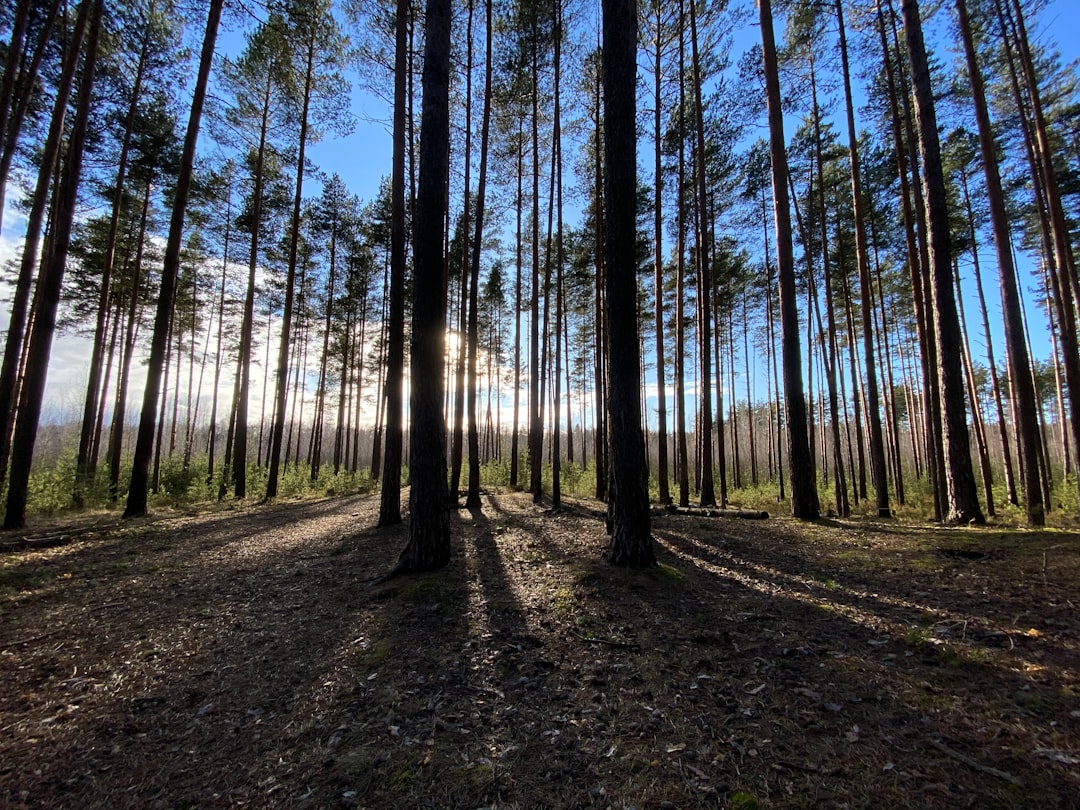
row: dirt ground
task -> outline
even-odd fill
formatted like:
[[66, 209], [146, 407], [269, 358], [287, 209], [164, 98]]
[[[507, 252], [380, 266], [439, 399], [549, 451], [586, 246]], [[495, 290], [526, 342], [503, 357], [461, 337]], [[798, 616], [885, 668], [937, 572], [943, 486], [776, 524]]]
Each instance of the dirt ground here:
[[533, 505], [527, 494], [487, 494], [482, 511], [456, 513], [453, 560], [446, 571], [373, 585], [368, 580], [393, 567], [407, 529], [374, 530], [378, 504], [374, 495], [95, 525], [85, 517], [61, 546], [0, 554], [0, 806], [12, 808], [334, 807], [597, 808], [752, 807], [1080, 807], [1080, 532], [936, 528], [865, 521], [801, 523], [775, 516], [763, 521], [662, 514], [653, 519], [661, 567], [643, 574], [614, 569], [599, 559], [607, 537], [596, 503], [576, 502], [557, 513]]

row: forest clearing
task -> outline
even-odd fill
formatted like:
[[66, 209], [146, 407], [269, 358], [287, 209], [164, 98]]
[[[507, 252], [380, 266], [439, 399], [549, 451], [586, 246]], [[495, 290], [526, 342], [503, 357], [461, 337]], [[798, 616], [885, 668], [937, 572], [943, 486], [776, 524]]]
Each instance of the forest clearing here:
[[658, 567], [636, 572], [604, 563], [603, 503], [569, 499], [558, 512], [532, 502], [529, 494], [485, 489], [480, 509], [451, 512], [452, 554], [444, 570], [378, 582], [408, 540], [406, 524], [376, 530], [379, 497], [370, 495], [197, 513], [176, 510], [130, 521], [80, 516], [57, 528], [54, 547], [9, 551], [0, 556], [0, 671], [7, 687], [0, 696], [0, 804], [7, 807], [789, 807], [1076, 807], [1080, 792], [1080, 537], [1075, 530], [975, 528], [859, 518], [805, 522], [785, 517], [745, 520], [653, 512]]

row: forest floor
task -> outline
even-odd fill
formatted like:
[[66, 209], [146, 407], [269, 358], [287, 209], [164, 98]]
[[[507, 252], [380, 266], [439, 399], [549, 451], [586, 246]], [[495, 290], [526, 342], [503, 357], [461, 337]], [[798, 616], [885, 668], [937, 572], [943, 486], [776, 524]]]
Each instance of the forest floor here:
[[407, 529], [375, 530], [378, 497], [364, 496], [119, 522], [75, 523], [62, 546], [0, 554], [0, 808], [329, 807], [636, 807], [1080, 807], [1080, 533], [940, 527], [861, 520], [801, 524], [781, 516], [758, 521], [663, 514], [653, 518], [661, 567], [644, 573], [615, 569], [600, 560], [607, 538], [596, 502], [575, 502], [557, 513], [534, 505], [525, 493], [486, 494], [482, 510], [456, 512], [452, 563], [441, 572], [372, 584], [369, 580], [393, 567]]

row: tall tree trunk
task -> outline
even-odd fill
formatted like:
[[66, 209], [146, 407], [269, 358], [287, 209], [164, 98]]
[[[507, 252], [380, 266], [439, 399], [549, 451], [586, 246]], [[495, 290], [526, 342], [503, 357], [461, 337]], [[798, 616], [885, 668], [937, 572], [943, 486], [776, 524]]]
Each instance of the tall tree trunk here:
[[320, 372], [316, 395], [316, 405], [312, 429], [310, 463], [310, 481], [317, 481], [321, 466], [323, 429], [329, 357], [329, 339], [333, 324], [333, 319], [336, 271], [336, 241], [338, 224], [335, 218], [332, 225], [327, 286], [327, 299], [322, 348], [320, 356]]
[[556, 231], [556, 304], [554, 360], [554, 391], [551, 463], [552, 467], [552, 509], [559, 509], [561, 504], [561, 366], [563, 303], [563, 266], [564, 262], [563, 239], [563, 166], [561, 120], [561, 84], [560, 79], [563, 29], [562, 14], [562, 0], [554, 0], [555, 38], [553, 72], [554, 94], [553, 148], [554, 156], [552, 181], [556, 191], [555, 206], [558, 212]]
[[84, 0], [62, 65], [61, 74], [57, 83], [48, 133], [43, 147], [37, 180], [30, 201], [19, 271], [12, 298], [3, 360], [0, 368], [0, 486], [6, 479], [17, 404], [19, 400], [20, 361], [27, 347], [24, 343], [31, 301], [31, 291], [39, 261], [38, 254], [53, 175], [57, 169], [64, 132], [68, 102], [78, 63], [79, 48], [85, 33], [90, 3]]
[[382, 527], [401, 523], [400, 499], [403, 434], [404, 313], [406, 241], [405, 222], [405, 183], [406, 91], [408, 40], [409, 0], [397, 0], [396, 13], [395, 79], [391, 191], [392, 203], [389, 314], [385, 392], [385, 444], [378, 525]]
[[[894, 71], [891, 53], [901, 54], [901, 48], [891, 0], [886, 0], [892, 24], [892, 50], [886, 43], [884, 13], [879, 3], [878, 20], [884, 61], [889, 82], [889, 100], [901, 188], [902, 213], [904, 217], [909, 273], [912, 285], [923, 393], [921, 399], [923, 428], [921, 445], [934, 499], [934, 520], [942, 520], [947, 512], [945, 474], [935, 335], [931, 322], [931, 304], [928, 277], [929, 256], [926, 235], [925, 201], [917, 174], [917, 145], [909, 98], [902, 72], [898, 75]], [[913, 182], [909, 182], [907, 168], [909, 155]]]
[[605, 256], [609, 363], [608, 416], [610, 421], [612, 489], [609, 511], [611, 518], [611, 539], [604, 556], [615, 565], [640, 568], [656, 565], [651, 534], [648, 487], [639, 395], [641, 384], [638, 328], [635, 249], [636, 241], [636, 151], [635, 104], [637, 27], [636, 4], [633, 0], [603, 0], [603, 71], [605, 127]]
[[902, 12], [914, 93], [926, 205], [934, 326], [940, 375], [940, 390], [949, 509], [946, 519], [953, 523], [983, 522], [984, 518], [978, 501], [970, 452], [961, 364], [954, 348], [960, 344], [960, 330], [952, 286], [951, 239], [949, 228], [948, 209], [929, 66], [924, 43], [917, 0], [902, 0]]
[[210, 0], [199, 66], [176, 186], [169, 232], [166, 245], [160, 290], [147, 373], [147, 377], [125, 517], [141, 516], [147, 512], [147, 487], [161, 377], [179, 270], [185, 216], [194, 167], [195, 150], [220, 18], [224, 0]]
[[852, 468], [854, 500], [856, 504], [861, 500], [867, 500], [866, 455], [862, 416], [862, 404], [860, 378], [857, 362], [857, 348], [858, 342], [855, 328], [852, 299], [847, 271], [847, 263], [844, 251], [844, 244], [840, 232], [840, 213], [838, 210], [836, 223], [837, 233], [837, 269], [839, 273], [848, 341], [848, 362], [854, 415], [857, 458], [857, 465]]
[[[1012, 256], [1010, 231], [992, 127], [987, 106], [983, 81], [976, 54], [965, 0], [956, 0], [961, 35], [964, 45], [975, 110], [999, 271], [1000, 286], [1010, 380], [1013, 384], [1018, 443], [1024, 478], [1025, 507], [1029, 524], [1037, 526], [1045, 523], [1045, 507], [1036, 463], [1039, 451], [1039, 427], [1037, 422], [1035, 393], [1028, 370], [1031, 366], [1019, 299], [1017, 276]], [[988, 354], [995, 391], [999, 391], [995, 365], [987, 330]], [[1007, 455], [1007, 436], [1004, 432], [1004, 420], [999, 397], [997, 401], [999, 423], [1002, 427], [1003, 448]], [[1006, 461], [1011, 479], [1011, 465], [1006, 454]], [[980, 299], [982, 295], [981, 280], [978, 280]]]
[[872, 287], [865, 218], [865, 205], [862, 192], [860, 164], [848, 59], [848, 53], [842, 0], [836, 0], [842, 69], [845, 94], [857, 259], [861, 292], [860, 298], [863, 339], [865, 384], [867, 391], [871, 474], [876, 494], [876, 508], [880, 517], [887, 517], [891, 515], [887, 482], [887, 469], [881, 420], [874, 340], [872, 301]]
[[[967, 172], [961, 169], [961, 188], [967, 220], [975, 287], [978, 295], [987, 355], [987, 364], [992, 386], [1001, 443], [1008, 501], [1014, 505], [1019, 505], [1013, 468], [1011, 450], [1001, 393], [987, 306], [983, 289], [975, 220], [968, 187]], [[1012, 258], [1011, 245], [1008, 241], [1005, 248], [1010, 264]], [[1013, 297], [1017, 296], [1015, 274], [1013, 270]], [[1027, 357], [1027, 340], [1021, 337], [1025, 357]], [[1006, 218], [1005, 227], [1005, 238], [1011, 240]], [[957, 299], [962, 308], [962, 296], [958, 288]], [[1002, 294], [1003, 308], [1006, 296], [1003, 288]], [[1023, 323], [1020, 323], [1020, 333], [1023, 337]], [[998, 191], [1002, 189], [998, 177]], [[1003, 207], [1001, 215], [1005, 216]], [[1021, 374], [1026, 377], [1031, 375]]]
[[144, 34], [141, 44], [128, 109], [126, 114], [115, 183], [115, 193], [103, 257], [94, 340], [92, 348], [76, 464], [76, 475], [73, 499], [76, 506], [83, 505], [83, 489], [92, 482], [96, 471], [91, 461], [91, 450], [99, 398], [106, 394], [101, 389], [101, 369], [105, 347], [105, 330], [111, 282], [125, 186], [130, 147], [145, 69], [150, 36]]
[[226, 209], [221, 281], [218, 302], [218, 323], [209, 428], [207, 453], [208, 457], [207, 476], [206, 481], [208, 485], [212, 485], [214, 477], [217, 430], [217, 418], [221, 372], [222, 368], [226, 287], [232, 219], [232, 179], [230, 175]]
[[471, 255], [468, 336], [468, 455], [469, 469], [467, 493], [465, 507], [470, 508], [480, 508], [480, 459], [477, 417], [477, 366], [479, 333], [478, 310], [478, 296], [480, 257], [484, 233], [484, 226], [492, 92], [493, 46], [493, 19], [492, 0], [485, 0], [485, 69], [484, 102], [481, 131], [481, 149], [473, 242], [473, 250]]
[[534, 503], [540, 503], [542, 498], [542, 453], [543, 427], [541, 397], [540, 334], [540, 266], [539, 187], [540, 183], [539, 130], [539, 84], [538, 45], [537, 15], [533, 14], [531, 59], [532, 63], [532, 75], [530, 80], [532, 176], [531, 246], [532, 250], [529, 361], [529, 425], [527, 438], [530, 466], [530, 489]]
[[881, 354], [885, 357], [886, 369], [888, 428], [887, 436], [892, 452], [894, 486], [897, 500], [902, 505], [906, 503], [901, 455], [898, 411], [895, 392], [896, 387], [892, 352], [890, 346], [888, 328], [888, 314], [878, 249], [879, 244], [875, 220], [871, 209], [871, 240], [874, 247], [874, 265], [878, 298], [877, 302], [880, 319], [878, 336]]
[[521, 333], [523, 249], [522, 211], [523, 205], [523, 150], [524, 142], [522, 117], [518, 117], [517, 160], [517, 192], [515, 200], [516, 220], [515, 263], [514, 356], [514, 386], [511, 440], [510, 481], [511, 487], [517, 487], [519, 479], [519, 429], [521, 358]]
[[[17, 148], [22, 126], [31, 103], [38, 92], [37, 79], [41, 63], [49, 47], [61, 4], [59, 0], [52, 0], [43, 15], [43, 23], [33, 50], [26, 61], [24, 47], [20, 42], [25, 37], [18, 32], [20, 23], [25, 26], [32, 2], [23, 2], [17, 11], [8, 45], [8, 50], [0, 94], [0, 184], [0, 216], [5, 206], [7, 181]], [[20, 57], [24, 57], [25, 68], [20, 69]], [[71, 53], [70, 44], [65, 47]]]
[[606, 254], [604, 248], [606, 221], [606, 202], [603, 191], [606, 175], [603, 153], [603, 120], [601, 110], [601, 71], [597, 71], [595, 82], [594, 159], [594, 199], [595, 229], [594, 256], [596, 265], [595, 282], [595, 382], [594, 389], [596, 402], [594, 432], [595, 497], [599, 500], [607, 500], [609, 496], [609, 447], [606, 396], [608, 388], [607, 315], [607, 305], [603, 292], [606, 286]]
[[51, 236], [46, 247], [33, 322], [28, 336], [26, 370], [19, 396], [19, 406], [11, 449], [11, 466], [4, 524], [5, 530], [24, 526], [30, 472], [44, 393], [58, 307], [75, 213], [94, 84], [96, 60], [104, 10], [104, 0], [83, 0], [75, 40], [71, 46], [73, 54], [79, 52], [84, 28], [89, 24], [75, 112], [61, 182], [56, 192], [58, 203]]
[[699, 440], [701, 444], [702, 465], [700, 471], [700, 504], [704, 507], [714, 506], [716, 502], [714, 486], [713, 441], [712, 375], [710, 357], [711, 299], [713, 293], [709, 255], [709, 241], [706, 213], [708, 206], [706, 171], [706, 156], [700, 63], [695, 3], [691, 0], [689, 7], [691, 51], [691, 66], [696, 134], [695, 153], [696, 206], [697, 220], [698, 319], [701, 373], [701, 403]]
[[993, 478], [984, 422], [978, 396], [978, 389], [975, 377], [962, 294], [958, 263], [954, 257], [955, 284], [962, 339], [962, 351], [965, 376], [971, 405], [972, 423], [975, 436], [981, 476], [987, 505], [986, 512], [989, 517], [996, 517], [996, 512], [993, 491]]
[[[684, 507], [689, 506], [689, 485], [686, 404], [685, 369], [685, 269], [684, 265], [685, 247], [684, 240], [686, 227], [685, 204], [685, 116], [680, 114], [678, 120], [679, 132], [678, 147], [676, 253], [676, 319], [675, 376], [676, 434], [676, 463], [679, 495], [678, 504]], [[680, 0], [678, 32], [679, 40], [679, 110], [685, 110], [685, 3]]]
[[[839, 400], [837, 392], [837, 358], [838, 352], [832, 292], [824, 193], [817, 196], [819, 207], [819, 222], [821, 229], [821, 242], [828, 329], [827, 335], [821, 316], [819, 300], [816, 290], [812, 294], [814, 314], [816, 318], [820, 349], [825, 363], [825, 372], [829, 403], [829, 418], [832, 440], [832, 452], [834, 467], [834, 492], [837, 515], [847, 517], [850, 513], [850, 504], [846, 488], [847, 484], [843, 460], [843, 447], [841, 434]], [[817, 151], [815, 163], [819, 184], [823, 182], [823, 173], [821, 165], [821, 144], [818, 109], [816, 102], [816, 82], [811, 61], [811, 82], [815, 98], [814, 109], [815, 140]], [[810, 246], [812, 239], [803, 221], [793, 183], [789, 176], [789, 186], [796, 216], [796, 223], [802, 235], [803, 243]], [[807, 250], [807, 275], [812, 285], [814, 278], [812, 253]], [[808, 198], [814, 199], [813, 175], [809, 179]], [[762, 188], [762, 205], [764, 213], [764, 188]], [[766, 231], [766, 261], [768, 262], [767, 235]], [[770, 337], [772, 331], [770, 302]]]
[[462, 224], [462, 252], [460, 275], [461, 288], [458, 337], [455, 376], [453, 427], [451, 440], [450, 483], [450, 493], [455, 503], [459, 495], [464, 439], [466, 366], [468, 349], [467, 342], [469, 314], [471, 267], [470, 234], [470, 184], [472, 123], [473, 21], [474, 0], [469, 0], [466, 33], [465, 101], [466, 105], [464, 155], [464, 186]]
[[301, 211], [305, 157], [309, 126], [309, 111], [314, 77], [315, 25], [313, 22], [307, 49], [299, 133], [297, 167], [294, 189], [285, 294], [277, 367], [275, 398], [275, 416], [272, 426], [270, 440], [271, 444], [266, 493], [266, 498], [271, 499], [277, 496], [284, 429], [293, 315], [301, 224]]
[[667, 418], [664, 335], [663, 208], [662, 146], [661, 109], [663, 104], [661, 83], [662, 75], [662, 3], [656, 3], [656, 48], [654, 70], [654, 295], [655, 321], [655, 347], [658, 413], [657, 440], [658, 452], [657, 475], [660, 504], [666, 505], [671, 503], [667, 448]]
[[445, 327], [445, 284], [442, 229], [444, 220], [449, 159], [449, 104], [451, 0], [428, 0], [427, 4], [421, 123], [419, 179], [414, 237], [414, 267], [410, 395], [410, 513], [409, 540], [399, 559], [399, 571], [424, 571], [447, 565], [450, 555], [450, 536], [444, 418], [442, 413]]
[[272, 78], [268, 71], [263, 89], [263, 103], [261, 115], [259, 142], [254, 169], [252, 203], [252, 231], [248, 259], [248, 277], [242, 315], [237, 364], [234, 408], [235, 420], [233, 440], [229, 444], [231, 451], [232, 472], [228, 459], [224, 466], [222, 486], [227, 488], [231, 471], [235, 497], [239, 499], [246, 497], [249, 421], [248, 415], [251, 384], [251, 368], [253, 360], [254, 308], [259, 251], [265, 160], [268, 136]]
[[118, 377], [109, 442], [109, 500], [114, 503], [118, 500], [122, 445], [131, 365], [135, 349], [143, 259], [150, 202], [151, 179], [148, 174], [145, 186], [136, 254], [132, 272], [131, 288], [121, 365]]
[[801, 347], [795, 285], [795, 274], [788, 193], [788, 169], [785, 145], [779, 79], [770, 0], [759, 0], [759, 13], [762, 36], [770, 137], [770, 150], [778, 258], [785, 400], [787, 417], [788, 454], [791, 473], [791, 502], [793, 516], [802, 519], [816, 519], [819, 515], [815, 470], [812, 462], [807, 431], [807, 407], [803, 390]]

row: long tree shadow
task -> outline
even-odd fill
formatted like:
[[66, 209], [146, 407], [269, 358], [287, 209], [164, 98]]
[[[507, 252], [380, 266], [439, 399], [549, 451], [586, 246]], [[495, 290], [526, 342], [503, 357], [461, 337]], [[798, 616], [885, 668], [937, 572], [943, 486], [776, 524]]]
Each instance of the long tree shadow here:
[[[3, 714], [17, 721], [8, 726], [0, 750], [14, 807], [25, 801], [42, 806], [117, 806], [117, 796], [131, 806], [221, 803], [234, 800], [264, 803], [273, 786], [293, 773], [277, 752], [282, 733], [317, 721], [307, 712], [336, 688], [338, 652], [357, 642], [351, 580], [331, 566], [350, 521], [348, 513], [308, 532], [304, 528], [325, 506], [278, 513], [273, 539], [260, 538], [260, 528], [238, 518], [214, 529], [210, 540], [182, 530], [170, 539], [180, 551], [157, 570], [153, 560], [164, 555], [153, 548], [134, 546], [128, 552], [132, 567], [105, 581], [93, 581], [25, 603], [23, 628], [59, 628], [58, 636], [14, 645], [0, 661], [8, 689]], [[93, 548], [80, 551], [80, 560], [91, 563]]]
[[733, 575], [771, 582], [773, 586], [800, 595], [814, 604], [830, 604], [834, 609], [850, 611], [852, 618], [895, 631], [898, 627], [949, 641], [987, 646], [1007, 652], [1018, 661], [1051, 648], [1057, 666], [1080, 672], [1080, 657], [1074, 629], [1057, 627], [1056, 617], [1067, 612], [1068, 594], [1047, 593], [1049, 600], [1038, 605], [1032, 604], [1030, 589], [1018, 590], [1018, 601], [1011, 601], [998, 587], [992, 595], [984, 587], [956, 587], [956, 582], [976, 576], [981, 557], [971, 560], [930, 551], [919, 558], [922, 570], [913, 571], [898, 560], [892, 571], [887, 563], [860, 570], [844, 569], [842, 574], [829, 565], [830, 559], [812, 559], [804, 542], [771, 535], [754, 540], [737, 533], [724, 534], [720, 528], [694, 533], [661, 529], [657, 536], [685, 551], [729, 569]]
[[[83, 576], [102, 568], [108, 573], [130, 565], [133, 558], [143, 557], [148, 550], [154, 554], [152, 565], [185, 564], [195, 558], [245, 542], [253, 536], [304, 521], [355, 512], [359, 505], [370, 499], [368, 494], [292, 504], [281, 503], [266, 507], [232, 510], [195, 516], [185, 515], [156, 516], [107, 524], [74, 534], [72, 543], [40, 550], [28, 549], [0, 560], [0, 589], [8, 580], [18, 582], [47, 583], [57, 571]], [[34, 588], [22, 588], [22, 595], [28, 596]], [[190, 527], [178, 533], [177, 528]]]
[[[598, 562], [599, 542], [573, 544], [580, 557], [570, 571], [570, 598], [596, 642], [616, 641], [616, 649], [605, 648], [610, 664], [601, 678], [609, 695], [635, 696], [654, 713], [651, 723], [638, 723], [622, 703], [613, 707], [624, 747], [628, 727], [644, 739], [655, 733], [668, 739], [668, 752], [692, 748], [699, 763], [705, 750], [738, 772], [769, 750], [777, 779], [761, 782], [775, 801], [777, 782], [804, 798], [798, 804], [840, 801], [860, 791], [821, 777], [842, 776], [875, 792], [883, 771], [902, 780], [923, 805], [950, 804], [967, 795], [983, 796], [981, 803], [1013, 804], [1020, 783], [1052, 803], [1065, 801], [1078, 780], [1066, 767], [1047, 773], [1046, 757], [1068, 763], [1078, 740], [1076, 723], [1063, 722], [1076, 698], [1077, 672], [1039, 657], [1007, 656], [990, 643], [967, 647], [942, 640], [916, 621], [927, 609], [886, 592], [846, 590], [830, 582], [817, 583], [804, 576], [808, 561], [791, 552], [779, 558], [764, 536], [761, 549], [740, 546], [740, 554], [714, 549], [691, 534], [701, 524], [683, 523], [679, 532], [659, 528], [661, 568], [651, 572], [627, 573]], [[1026, 744], [1002, 744], [1001, 737], [1024, 737]], [[687, 771], [701, 780], [700, 764]], [[919, 794], [928, 784], [941, 793]]]

